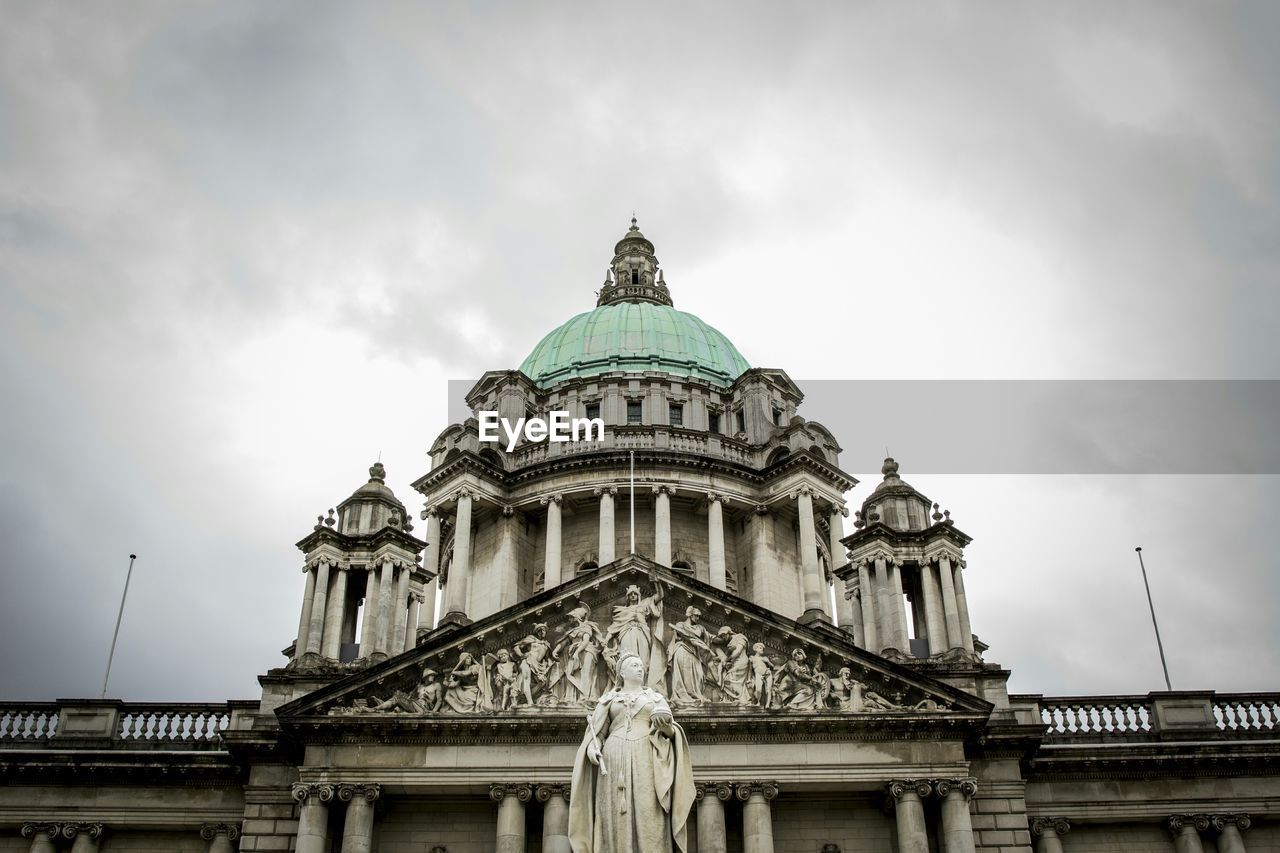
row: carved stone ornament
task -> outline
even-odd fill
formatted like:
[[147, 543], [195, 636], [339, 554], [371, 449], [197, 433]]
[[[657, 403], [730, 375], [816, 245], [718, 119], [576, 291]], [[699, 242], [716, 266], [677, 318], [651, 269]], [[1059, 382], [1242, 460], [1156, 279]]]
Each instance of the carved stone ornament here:
[[737, 784], [735, 792], [737, 799], [745, 803], [754, 795], [760, 795], [767, 801], [776, 798], [779, 792], [778, 783], [769, 781], [754, 781], [750, 782]]
[[1048, 832], [1052, 832], [1059, 837], [1068, 833], [1071, 828], [1069, 820], [1064, 817], [1039, 817], [1031, 820], [1031, 833], [1038, 838]]
[[496, 783], [490, 786], [489, 794], [491, 801], [500, 802], [508, 796], [513, 796], [523, 803], [527, 803], [533, 798], [533, 788], [530, 784]]
[[667, 696], [672, 705], [685, 710], [716, 707], [772, 713], [927, 714], [952, 712], [951, 699], [941, 684], [935, 691], [880, 669], [851, 647], [844, 651], [816, 645], [813, 638], [793, 636], [695, 591], [675, 588], [680, 576], [664, 580], [626, 569], [591, 575], [591, 585], [530, 613], [517, 614], [474, 635], [460, 634], [438, 652], [415, 648], [419, 663], [392, 671], [350, 693], [327, 700], [317, 711], [331, 715], [452, 716], [522, 714], [557, 710], [567, 717], [583, 714], [617, 679], [617, 662], [626, 654], [636, 654], [646, 664], [647, 686]]
[[1215, 830], [1219, 832], [1223, 831], [1228, 825], [1235, 825], [1239, 830], [1243, 831], [1249, 829], [1252, 823], [1250, 815], [1241, 813], [1243, 814], [1220, 814], [1211, 816], [1210, 821]]
[[100, 839], [104, 831], [104, 824], [100, 823], [95, 823], [84, 822], [80, 823], [72, 823], [62, 824], [61, 833], [63, 837], [69, 840], [73, 839], [79, 834], [83, 833], [95, 841]]
[[21, 828], [21, 835], [25, 838], [31, 839], [40, 834], [46, 835], [51, 839], [55, 839], [61, 834], [62, 828], [62, 824], [51, 822], [29, 822], [23, 824]]
[[894, 804], [899, 801], [909, 792], [913, 792], [922, 800], [933, 794], [934, 786], [929, 780], [894, 780], [888, 784], [888, 794]]
[[539, 802], [545, 804], [553, 797], [558, 796], [564, 799], [566, 803], [570, 801], [571, 793], [570, 785], [566, 784], [540, 784], [536, 786], [534, 795]]
[[1188, 828], [1198, 832], [1204, 832], [1208, 830], [1211, 824], [1210, 816], [1203, 814], [1180, 814], [1168, 817], [1168, 827], [1171, 833], [1176, 836]]
[[228, 840], [233, 842], [238, 839], [240, 832], [240, 827], [234, 824], [220, 823], [205, 823], [201, 825], [200, 832], [201, 837], [207, 841], [212, 841], [216, 835], [224, 835]]
[[721, 781], [719, 782], [699, 782], [695, 783], [695, 796], [698, 801], [707, 796], [714, 796], [722, 802], [728, 802], [734, 795], [734, 786], [728, 782]]
[[316, 798], [319, 802], [327, 803], [333, 800], [336, 792], [333, 785], [325, 783], [295, 783], [292, 787], [292, 796], [295, 801], [304, 804], [311, 798]]
[[938, 796], [944, 798], [953, 790], [958, 791], [967, 801], [975, 795], [977, 790], [977, 779], [972, 777], [934, 780], [933, 784]]
[[370, 803], [375, 803], [381, 794], [382, 786], [377, 783], [360, 783], [356, 784], [340, 783], [337, 787], [337, 798], [344, 802], [349, 802], [358, 797], [363, 798]]

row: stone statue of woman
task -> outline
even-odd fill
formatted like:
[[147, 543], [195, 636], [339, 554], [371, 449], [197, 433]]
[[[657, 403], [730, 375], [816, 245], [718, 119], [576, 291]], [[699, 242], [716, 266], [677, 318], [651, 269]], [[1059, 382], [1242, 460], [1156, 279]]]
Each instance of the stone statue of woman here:
[[687, 740], [681, 727], [674, 722], [668, 702], [661, 694], [645, 685], [645, 666], [639, 655], [627, 654], [620, 658], [617, 669], [622, 685], [603, 693], [588, 720], [585, 734], [575, 759], [569, 815], [569, 834], [572, 853], [685, 853], [688, 817], [696, 796]]

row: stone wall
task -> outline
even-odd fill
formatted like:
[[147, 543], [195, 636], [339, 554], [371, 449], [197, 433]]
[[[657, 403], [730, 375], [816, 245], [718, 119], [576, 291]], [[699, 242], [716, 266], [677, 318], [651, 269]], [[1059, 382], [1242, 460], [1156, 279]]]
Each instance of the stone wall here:
[[[424, 853], [437, 844], [447, 847], [449, 853], [492, 853], [495, 847], [497, 806], [487, 798], [418, 798], [392, 796], [385, 799], [382, 812], [375, 825], [374, 848], [379, 853]], [[541, 830], [540, 809], [535, 801], [528, 805], [526, 827], [528, 838], [527, 853], [541, 853]]]
[[892, 849], [893, 821], [881, 808], [881, 800], [851, 795], [824, 798], [782, 793], [772, 804], [775, 853], [817, 853], [825, 843], [838, 843], [843, 853], [877, 853]]

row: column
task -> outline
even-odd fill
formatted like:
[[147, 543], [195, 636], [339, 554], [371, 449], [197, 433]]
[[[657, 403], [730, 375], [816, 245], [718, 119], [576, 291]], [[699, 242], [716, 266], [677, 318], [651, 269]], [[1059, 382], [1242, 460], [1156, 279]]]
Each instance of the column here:
[[328, 804], [333, 798], [335, 792], [333, 786], [325, 784], [317, 784], [295, 783], [292, 790], [293, 799], [301, 804], [295, 847], [295, 853], [329, 853], [328, 835]]
[[74, 838], [71, 853], [97, 853], [103, 833], [104, 827], [102, 823], [80, 823], [63, 825], [62, 835], [68, 838]]
[[1173, 838], [1173, 846], [1176, 853], [1203, 853], [1203, 847], [1199, 833], [1208, 829], [1210, 819], [1205, 815], [1184, 814], [1171, 816], [1168, 820], [1168, 826]]
[[343, 784], [337, 787], [337, 797], [348, 804], [344, 820], [341, 853], [371, 853], [375, 804], [381, 793], [381, 785], [376, 784]]
[[724, 811], [724, 804], [733, 794], [732, 786], [724, 782], [696, 782], [697, 824], [697, 853], [727, 853], [727, 835]]
[[727, 579], [723, 521], [722, 497], [715, 493], [708, 493], [708, 532], [709, 554], [709, 581], [712, 586], [721, 590], [727, 589]]
[[840, 628], [849, 635], [857, 646], [865, 649], [865, 639], [862, 620], [861, 606], [852, 593], [853, 588], [849, 581], [837, 577], [834, 584], [835, 588], [837, 619]]
[[867, 562], [863, 559], [858, 565], [859, 600], [862, 613], [862, 620], [864, 639], [863, 649], [879, 653], [879, 639], [877, 631], [876, 614], [876, 595], [871, 582], [870, 573]]
[[544, 590], [551, 589], [560, 585], [562, 580], [561, 497], [558, 493], [540, 498], [540, 503], [546, 506], [546, 535], [544, 561]]
[[1219, 832], [1217, 846], [1219, 853], [1245, 853], [1245, 847], [1240, 833], [1251, 826], [1251, 817], [1246, 814], [1228, 814], [1226, 815], [1215, 815], [1211, 820], [1212, 824]]
[[595, 494], [600, 497], [599, 510], [599, 526], [598, 563], [601, 567], [616, 560], [616, 552], [615, 511], [614, 496], [617, 491], [616, 487], [603, 487], [595, 489]]
[[388, 654], [390, 634], [391, 609], [396, 568], [391, 558], [384, 558], [381, 562], [379, 569], [379, 584], [376, 608], [377, 619], [375, 629], [375, 642], [374, 649], [375, 653]]
[[439, 581], [437, 577], [426, 582], [423, 587], [423, 596], [420, 608], [419, 625], [428, 629], [435, 629], [435, 615], [436, 611]]
[[929, 843], [922, 799], [932, 793], [932, 786], [928, 781], [897, 780], [889, 783], [888, 790], [895, 813], [898, 842], [897, 853], [929, 853]]
[[339, 655], [343, 625], [345, 620], [345, 609], [347, 590], [347, 571], [335, 565], [327, 602], [321, 654], [327, 658], [337, 659]]
[[423, 599], [422, 593], [410, 592], [409, 603], [403, 642], [402, 646], [403, 650], [412, 650], [416, 645], [417, 628], [420, 616], [420, 609]]
[[201, 838], [209, 842], [208, 853], [234, 853], [235, 847], [234, 842], [238, 839], [240, 832], [238, 825], [222, 823], [206, 823], [201, 826]]
[[412, 571], [412, 567], [407, 565], [401, 569], [395, 590], [392, 604], [393, 618], [392, 636], [388, 644], [390, 654], [397, 654], [405, 650], [405, 632], [409, 605], [409, 588]]
[[893, 561], [889, 566], [890, 589], [897, 642], [897, 648], [905, 654], [909, 655], [910, 651], [909, 635], [906, 623], [906, 611], [903, 587], [901, 577], [901, 564]]
[[655, 496], [655, 538], [654, 561], [661, 565], [670, 567], [672, 561], [671, 546], [669, 490], [668, 486], [657, 486], [653, 489]]
[[311, 613], [311, 622], [308, 636], [307, 653], [321, 654], [326, 609], [327, 593], [329, 582], [329, 559], [321, 557], [316, 564], [316, 574]]
[[953, 576], [950, 559], [943, 556], [938, 558], [938, 569], [942, 591], [942, 598], [947, 636], [946, 649], [963, 647]]
[[439, 507], [429, 507], [423, 510], [422, 518], [427, 520], [426, 547], [424, 551], [423, 566], [426, 572], [433, 576], [438, 574], [440, 565], [441, 549], [441, 521]]
[[936, 783], [937, 794], [942, 798], [941, 809], [941, 821], [942, 835], [939, 853], [976, 853], [969, 806], [969, 800], [976, 792], [976, 780], [971, 778], [950, 780], [941, 780]]
[[460, 622], [464, 624], [471, 622], [466, 615], [469, 590], [470, 568], [472, 496], [465, 490], [458, 493], [453, 555], [447, 592], [447, 604], [442, 621]]
[[749, 784], [738, 784], [736, 794], [738, 799], [744, 802], [743, 811], [743, 853], [774, 853], [770, 802], [778, 793], [777, 785], [771, 783], [754, 782]]
[[933, 655], [945, 651], [948, 646], [945, 620], [942, 607], [942, 595], [937, 575], [938, 569], [933, 560], [925, 559], [920, 568], [926, 630], [929, 646], [929, 653]]
[[[855, 604], [848, 594], [848, 584], [837, 576], [834, 583], [836, 603], [836, 617], [839, 627], [854, 637], [855, 643], [861, 645], [860, 632], [854, 625], [860, 621], [860, 614], [855, 614]], [[843, 534], [843, 510], [833, 505], [829, 514], [829, 547], [832, 563], [831, 567], [833, 575], [848, 562], [844, 546], [841, 541]]]
[[497, 828], [495, 853], [526, 853], [525, 819], [525, 805], [532, 797], [532, 788], [528, 785], [503, 784], [490, 786], [490, 797], [498, 804]]
[[305, 653], [307, 648], [315, 587], [315, 574], [309, 566], [304, 566], [303, 570], [307, 577], [305, 585], [303, 602], [295, 647], [294, 660], [298, 659]]
[[823, 601], [823, 591], [825, 585], [821, 576], [818, 561], [812, 497], [812, 488], [803, 485], [796, 492], [799, 521], [799, 543], [802, 573], [803, 604], [806, 617], [810, 619], [818, 618], [824, 621], [829, 621]]
[[879, 640], [880, 649], [873, 650], [878, 652], [896, 646], [896, 622], [892, 608], [891, 589], [887, 571], [887, 559], [882, 555], [875, 560], [875, 573], [873, 581], [876, 593], [877, 629]]
[[963, 579], [963, 561], [957, 561], [953, 567], [953, 582], [957, 604], [961, 646], [970, 652], [974, 651], [972, 633]]
[[56, 853], [55, 837], [60, 833], [61, 825], [54, 823], [41, 823], [32, 822], [24, 824], [21, 828], [21, 836], [31, 839], [29, 853]]
[[361, 658], [366, 658], [374, 652], [376, 644], [378, 581], [377, 565], [369, 563], [366, 567], [366, 583], [361, 630], [360, 649], [359, 654]]
[[569, 785], [539, 785], [536, 792], [537, 799], [544, 804], [543, 811], [542, 853], [572, 853], [569, 838], [568, 807]]
[[1031, 823], [1031, 832], [1035, 840], [1035, 853], [1064, 853], [1060, 838], [1070, 830], [1070, 824], [1067, 818], [1060, 817], [1055, 818], [1034, 818]]

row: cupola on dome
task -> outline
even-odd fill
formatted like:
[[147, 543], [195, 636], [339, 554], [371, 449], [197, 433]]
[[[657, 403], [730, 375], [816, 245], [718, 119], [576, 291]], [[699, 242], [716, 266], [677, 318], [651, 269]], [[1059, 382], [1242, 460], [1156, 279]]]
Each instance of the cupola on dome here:
[[618, 372], [658, 371], [728, 386], [751, 366], [726, 336], [693, 314], [675, 310], [651, 243], [639, 230], [634, 218], [630, 229], [615, 247], [615, 257], [600, 292], [597, 309], [575, 316], [545, 336], [520, 366], [520, 370], [543, 388], [567, 379]]

